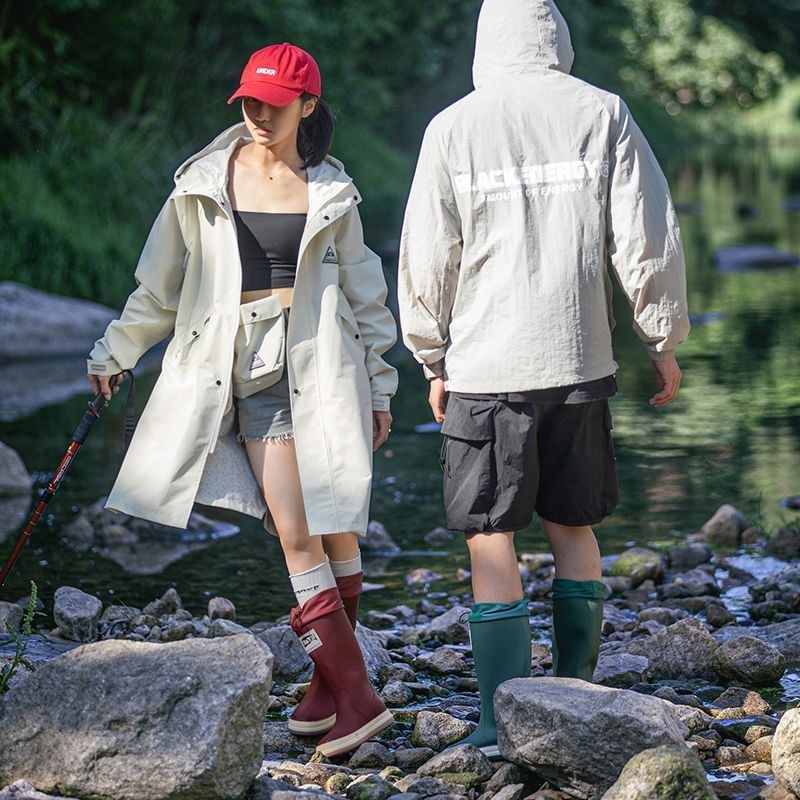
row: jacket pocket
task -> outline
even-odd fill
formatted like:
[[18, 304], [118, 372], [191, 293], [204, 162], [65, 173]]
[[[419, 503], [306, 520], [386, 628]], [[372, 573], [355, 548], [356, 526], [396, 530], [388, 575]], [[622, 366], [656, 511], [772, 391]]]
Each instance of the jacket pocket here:
[[211, 320], [213, 312], [213, 306], [209, 305], [200, 313], [194, 316], [187, 327], [180, 332], [176, 330], [174, 338], [175, 343], [173, 353], [176, 358], [182, 357], [186, 354], [185, 349], [199, 338], [203, 333], [205, 328]]
[[247, 397], [278, 382], [283, 375], [285, 355], [285, 338], [283, 306], [279, 296], [273, 295], [240, 305], [240, 322], [234, 343], [233, 394], [239, 398]]
[[361, 351], [365, 350], [365, 346], [358, 325], [355, 315], [346, 297], [342, 291], [338, 290], [337, 306], [336, 311], [337, 315], [342, 322], [345, 330], [350, 337], [357, 342]]

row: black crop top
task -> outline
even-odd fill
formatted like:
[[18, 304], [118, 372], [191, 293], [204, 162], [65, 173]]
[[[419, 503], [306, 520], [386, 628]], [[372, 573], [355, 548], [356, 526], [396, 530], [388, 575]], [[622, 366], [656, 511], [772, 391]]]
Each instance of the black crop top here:
[[233, 211], [236, 226], [242, 271], [242, 291], [294, 287], [300, 244], [307, 217], [306, 213], [284, 213], [241, 211]]

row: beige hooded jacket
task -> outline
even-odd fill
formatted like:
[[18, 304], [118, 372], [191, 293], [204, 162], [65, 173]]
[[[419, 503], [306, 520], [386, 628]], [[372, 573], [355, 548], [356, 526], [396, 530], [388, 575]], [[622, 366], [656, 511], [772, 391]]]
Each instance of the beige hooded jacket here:
[[649, 146], [622, 99], [568, 75], [574, 56], [566, 23], [552, 0], [485, 0], [479, 17], [473, 70], [474, 91], [437, 115], [426, 129], [408, 202], [401, 239], [399, 275], [399, 305], [404, 341], [429, 376], [445, 375], [447, 390], [484, 393], [550, 388], [593, 380], [613, 374], [611, 292], [607, 256], [634, 311], [635, 329], [655, 361], [668, 358], [689, 333], [682, 244], [666, 180]]
[[[242, 445], [235, 437], [231, 384], [235, 336], [240, 323], [241, 270], [236, 232], [227, 192], [229, 159], [237, 145], [250, 139], [245, 124], [228, 129], [176, 171], [174, 188], [155, 222], [135, 271], [138, 286], [128, 299], [119, 320], [111, 323], [86, 362], [90, 373], [108, 376], [133, 367], [147, 350], [175, 330], [163, 359], [162, 368], [105, 507], [172, 526], [185, 527], [194, 502], [234, 509], [263, 519], [267, 530], [276, 533]], [[330, 157], [308, 171], [309, 210], [300, 248], [286, 347], [296, 452], [310, 533], [366, 532], [372, 475], [372, 410], [387, 410], [397, 385], [396, 370], [381, 358], [396, 340], [396, 323], [384, 304], [387, 290], [380, 259], [365, 246], [357, 205], [362, 199], [340, 162]]]

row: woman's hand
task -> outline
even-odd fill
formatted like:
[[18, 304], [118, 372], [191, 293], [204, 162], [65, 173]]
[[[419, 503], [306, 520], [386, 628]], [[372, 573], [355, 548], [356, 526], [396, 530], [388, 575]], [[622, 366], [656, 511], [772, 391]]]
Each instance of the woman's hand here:
[[392, 417], [391, 413], [387, 411], [373, 411], [373, 452], [387, 441], [389, 433], [391, 429]]
[[101, 391], [107, 402], [111, 400], [112, 394], [118, 393], [120, 384], [124, 381], [125, 377], [124, 373], [120, 373], [110, 376], [97, 375], [89, 373], [87, 376], [95, 394]]

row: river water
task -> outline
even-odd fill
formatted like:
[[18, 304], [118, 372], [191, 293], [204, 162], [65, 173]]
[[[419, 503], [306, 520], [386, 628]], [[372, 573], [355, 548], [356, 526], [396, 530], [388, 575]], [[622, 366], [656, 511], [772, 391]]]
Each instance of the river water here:
[[[611, 554], [631, 543], [674, 543], [699, 528], [721, 503], [734, 503], [752, 520], [773, 531], [796, 514], [780, 505], [781, 499], [800, 492], [800, 269], [789, 266], [740, 264], [721, 270], [714, 258], [719, 249], [736, 245], [768, 245], [782, 252], [800, 253], [800, 201], [800, 157], [795, 150], [735, 151], [721, 155], [694, 154], [673, 162], [667, 169], [679, 214], [687, 262], [689, 303], [694, 326], [690, 339], [678, 352], [685, 379], [679, 400], [668, 409], [652, 409], [646, 400], [656, 391], [652, 367], [630, 326], [631, 316], [624, 299], [617, 292], [615, 345], [620, 393], [611, 401], [622, 498], [615, 514], [596, 528], [602, 551]], [[240, 623], [247, 624], [285, 614], [292, 601], [278, 542], [264, 532], [257, 520], [214, 510], [209, 515], [241, 527], [238, 534], [186, 547], [183, 556], [147, 575], [147, 544], [136, 554], [137, 574], [95, 548], [79, 551], [58, 534], [80, 509], [109, 491], [120, 457], [122, 399], [119, 395], [87, 441], [2, 590], [4, 600], [26, 596], [30, 579], [35, 580], [49, 612], [56, 587], [74, 585], [104, 600], [141, 607], [174, 585], [193, 614], [202, 614], [209, 597], [220, 594], [235, 602]], [[390, 441], [376, 456], [371, 518], [382, 521], [405, 553], [391, 560], [369, 564], [369, 581], [384, 587], [365, 593], [362, 608], [385, 608], [408, 599], [404, 575], [413, 568], [427, 566], [443, 576], [428, 592], [458, 590], [458, 568], [468, 566], [461, 536], [431, 551], [423, 535], [443, 523], [438, 433], [415, 430], [431, 421], [426, 401], [427, 384], [400, 344], [389, 355], [400, 372], [400, 389], [393, 406], [395, 420]], [[89, 398], [88, 392], [0, 426], [0, 439], [18, 451], [42, 488], [59, 460]], [[546, 543], [537, 522], [518, 535], [519, 552], [545, 552]], [[139, 377], [137, 392], [141, 406], [156, 377], [152, 371]], [[12, 531], [0, 546], [3, 561], [17, 535]]]

